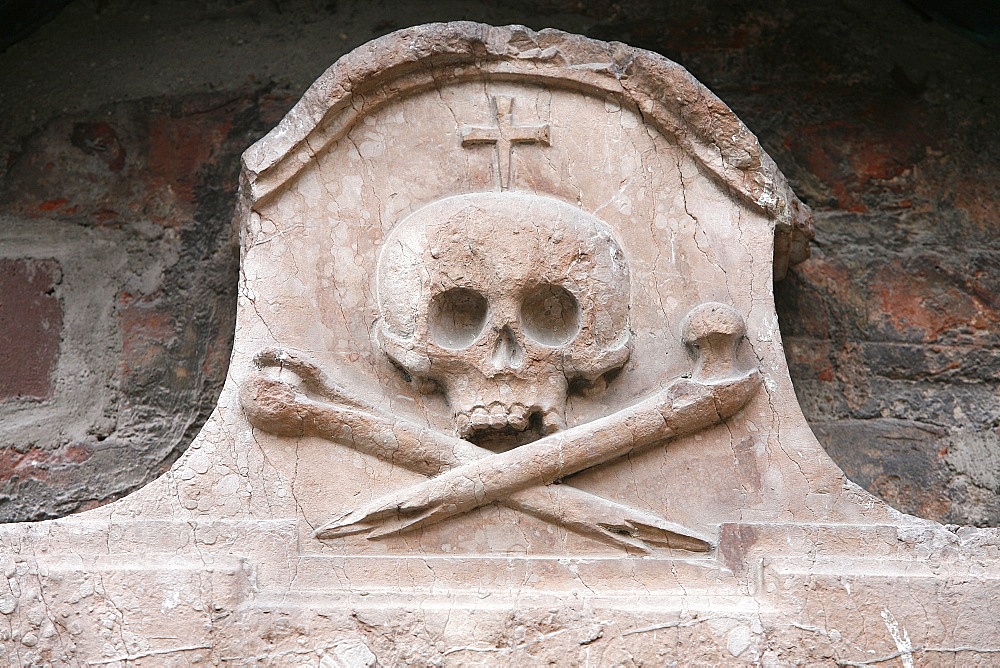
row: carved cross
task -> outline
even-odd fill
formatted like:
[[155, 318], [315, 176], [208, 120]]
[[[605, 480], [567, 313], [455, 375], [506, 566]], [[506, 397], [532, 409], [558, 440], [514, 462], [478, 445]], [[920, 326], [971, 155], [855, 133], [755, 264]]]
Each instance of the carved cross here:
[[491, 101], [497, 121], [496, 127], [479, 127], [466, 125], [461, 127], [462, 146], [467, 147], [480, 144], [494, 144], [501, 190], [508, 190], [510, 183], [511, 159], [513, 144], [532, 144], [539, 143], [547, 146], [550, 142], [550, 125], [520, 126], [514, 124], [513, 115], [513, 98], [495, 95]]

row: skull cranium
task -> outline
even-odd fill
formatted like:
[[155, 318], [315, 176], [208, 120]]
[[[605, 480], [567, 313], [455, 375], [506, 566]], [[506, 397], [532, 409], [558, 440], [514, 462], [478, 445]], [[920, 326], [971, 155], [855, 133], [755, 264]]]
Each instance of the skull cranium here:
[[381, 319], [380, 338], [385, 353], [414, 378], [434, 380], [443, 390], [452, 409], [456, 432], [463, 437], [498, 431], [524, 432], [534, 420], [542, 434], [563, 428], [568, 385], [576, 379], [592, 381], [625, 363], [629, 355], [629, 270], [625, 255], [609, 229], [595, 217], [559, 200], [523, 193], [495, 192], [459, 195], [431, 203], [409, 215], [388, 236], [379, 257], [376, 282]]

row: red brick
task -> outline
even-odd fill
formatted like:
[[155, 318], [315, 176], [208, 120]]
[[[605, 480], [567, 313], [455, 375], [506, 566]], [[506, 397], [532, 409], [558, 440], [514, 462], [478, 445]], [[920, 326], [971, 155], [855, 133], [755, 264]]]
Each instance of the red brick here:
[[122, 355], [119, 365], [120, 372], [124, 380], [132, 380], [148, 376], [152, 370], [161, 368], [167, 364], [168, 348], [175, 336], [171, 314], [162, 310], [164, 305], [157, 295], [141, 298], [137, 298], [127, 293], [120, 293], [117, 298], [118, 306], [118, 323], [122, 338]]
[[53, 450], [48, 450], [32, 447], [22, 452], [14, 448], [0, 449], [0, 479], [7, 480], [12, 479], [46, 481], [51, 479], [53, 473], [62, 474], [67, 471], [72, 472], [74, 467], [90, 459], [93, 454], [92, 450], [87, 444], [69, 444]]
[[[195, 116], [176, 117], [166, 114], [157, 114], [150, 117], [146, 149], [148, 153], [144, 177], [152, 188], [170, 193], [174, 197], [179, 211], [183, 211], [189, 216], [193, 214], [196, 203], [195, 192], [199, 170], [212, 161], [214, 149], [221, 144], [231, 129], [231, 119], [218, 111]], [[164, 225], [175, 226], [185, 223], [184, 217], [176, 216], [160, 220]]]
[[979, 294], [965, 277], [955, 275], [934, 264], [933, 259], [918, 258], [904, 264], [898, 261], [887, 264], [873, 274], [870, 301], [872, 306], [869, 317], [878, 334], [888, 339], [930, 343], [958, 338], [975, 340], [976, 333], [982, 332], [987, 336], [1000, 325], [1000, 313], [989, 305], [990, 296]]
[[53, 392], [53, 376], [59, 356], [63, 316], [61, 304], [55, 291], [61, 279], [60, 265], [54, 260], [0, 259], [0, 370], [0, 401], [13, 398], [49, 399]]
[[107, 122], [81, 122], [74, 125], [71, 137], [71, 143], [86, 154], [95, 156], [102, 160], [112, 172], [120, 172], [125, 165], [126, 152], [122, 145], [114, 129]]

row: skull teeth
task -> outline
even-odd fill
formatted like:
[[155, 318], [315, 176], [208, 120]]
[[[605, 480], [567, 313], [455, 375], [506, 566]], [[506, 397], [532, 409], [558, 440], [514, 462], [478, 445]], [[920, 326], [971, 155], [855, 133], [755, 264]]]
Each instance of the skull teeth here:
[[566, 424], [562, 415], [554, 409], [546, 410], [542, 415], [542, 432], [545, 436], [556, 432], [566, 428]]
[[530, 417], [530, 409], [519, 402], [508, 406], [500, 402], [493, 402], [489, 406], [477, 405], [467, 411], [461, 411], [456, 414], [455, 419], [457, 429], [460, 435], [465, 437], [477, 432], [492, 430], [498, 431], [508, 429], [520, 432], [528, 428]]

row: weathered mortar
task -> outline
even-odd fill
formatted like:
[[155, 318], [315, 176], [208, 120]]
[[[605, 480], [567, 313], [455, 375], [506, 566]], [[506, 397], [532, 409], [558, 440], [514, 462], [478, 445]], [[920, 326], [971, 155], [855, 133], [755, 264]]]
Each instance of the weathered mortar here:
[[678, 61], [725, 100], [750, 127], [816, 215], [818, 234], [811, 257], [775, 287], [787, 355], [800, 400], [822, 443], [852, 478], [902, 510], [947, 522], [1000, 524], [997, 463], [1000, 446], [1000, 253], [996, 204], [1000, 199], [997, 54], [896, 3], [877, 8], [861, 2], [770, 3], [736, 8], [717, 2], [669, 4], [638, 1], [625, 6], [575, 2], [444, 4], [389, 9], [354, 3], [187, 3], [145, 8], [121, 3], [72, 3], [54, 20], [0, 55], [0, 167], [0, 257], [33, 262], [77, 258], [53, 290], [63, 312], [60, 360], [52, 374], [52, 399], [14, 398], [3, 402], [0, 520], [26, 520], [60, 515], [115, 497], [152, 479], [180, 454], [216, 402], [231, 344], [237, 270], [229, 229], [240, 152], [277, 121], [311, 81], [342, 53], [376, 35], [406, 25], [451, 18], [557, 27], [650, 48]]

